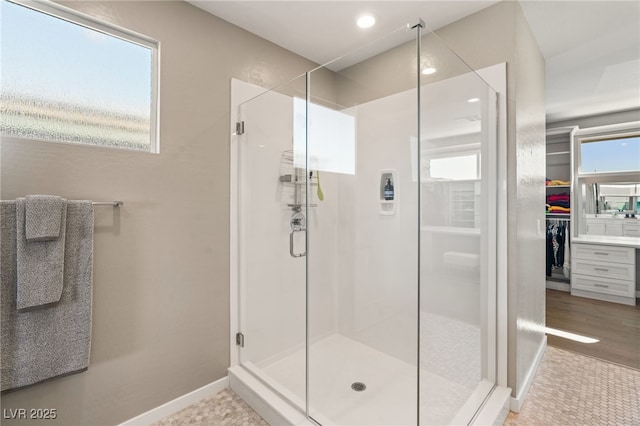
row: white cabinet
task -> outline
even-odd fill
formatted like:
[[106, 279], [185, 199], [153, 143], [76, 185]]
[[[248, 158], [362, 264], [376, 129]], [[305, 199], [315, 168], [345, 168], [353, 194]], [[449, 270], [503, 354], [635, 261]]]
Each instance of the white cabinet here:
[[605, 224], [605, 235], [610, 236], [623, 236], [623, 224], [621, 220], [612, 219], [611, 221]]
[[578, 243], [574, 242], [572, 252], [571, 294], [586, 297], [631, 305], [635, 305], [636, 270], [635, 265], [635, 249], [631, 247], [624, 247], [608, 245]]
[[609, 217], [598, 217], [596, 218], [588, 217], [585, 219], [586, 225], [586, 235], [622, 236], [640, 237], [640, 222], [636, 219], [613, 218]]
[[640, 238], [640, 223], [637, 219], [635, 220], [625, 220], [623, 223], [623, 235], [627, 237], [633, 237]]

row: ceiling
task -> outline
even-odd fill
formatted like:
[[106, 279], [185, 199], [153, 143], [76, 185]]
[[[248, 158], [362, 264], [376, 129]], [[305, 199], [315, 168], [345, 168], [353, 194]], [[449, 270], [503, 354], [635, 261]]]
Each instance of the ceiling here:
[[[546, 61], [546, 99], [547, 121], [553, 121], [640, 107], [640, 0], [605, 1], [579, 0], [565, 1], [549, 0], [519, 1]], [[187, 0], [192, 4], [321, 65], [422, 17], [428, 29], [435, 30], [496, 3], [496, 0], [448, 1], [339, 1], [332, 0], [314, 1], [218, 1]], [[378, 21], [374, 27], [364, 30], [356, 27], [355, 19], [365, 12], [373, 14]], [[373, 43], [367, 54], [373, 56], [391, 47], [382, 43]], [[343, 59], [332, 66], [341, 68], [354, 64]]]

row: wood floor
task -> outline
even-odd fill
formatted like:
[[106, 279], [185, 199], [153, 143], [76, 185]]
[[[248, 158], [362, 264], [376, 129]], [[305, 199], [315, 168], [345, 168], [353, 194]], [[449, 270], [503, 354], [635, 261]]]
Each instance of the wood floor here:
[[597, 339], [598, 343], [582, 343], [548, 334], [548, 341], [549, 345], [631, 367], [640, 370], [640, 303], [635, 306], [630, 306], [574, 296], [562, 291], [546, 289], [546, 326], [553, 328]]

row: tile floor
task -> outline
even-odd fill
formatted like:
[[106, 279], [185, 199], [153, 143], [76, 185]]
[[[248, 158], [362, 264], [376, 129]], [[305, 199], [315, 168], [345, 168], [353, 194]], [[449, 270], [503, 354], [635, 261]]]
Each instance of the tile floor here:
[[[640, 371], [610, 363], [552, 347], [548, 347], [526, 401], [519, 414], [510, 413], [504, 425], [510, 426], [593, 425], [640, 425]], [[225, 390], [154, 424], [156, 426], [181, 425], [185, 424], [227, 426], [264, 426], [268, 424], [230, 389]]]
[[509, 426], [594, 425], [640, 425], [640, 371], [548, 346], [535, 379], [520, 413], [510, 413], [504, 425]]
[[213, 396], [205, 399], [153, 424], [153, 426], [196, 425], [209, 426], [269, 426], [266, 422], [254, 411], [234, 392], [229, 387]]

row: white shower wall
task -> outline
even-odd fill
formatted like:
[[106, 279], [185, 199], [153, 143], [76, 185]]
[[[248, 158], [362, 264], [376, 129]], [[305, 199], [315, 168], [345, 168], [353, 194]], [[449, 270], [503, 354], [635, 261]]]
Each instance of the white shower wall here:
[[[309, 334], [312, 341], [336, 332], [407, 362], [416, 362], [418, 293], [418, 239], [419, 219], [416, 161], [416, 92], [411, 90], [343, 110], [357, 118], [356, 175], [321, 172], [324, 201], [317, 200], [316, 187], [312, 187], [311, 201], [318, 207], [310, 207], [307, 222], [309, 233]], [[241, 228], [248, 232], [248, 244], [241, 245], [241, 257], [246, 265], [240, 277], [247, 304], [242, 311], [242, 328], [247, 340], [247, 357], [254, 363], [266, 362], [303, 346], [305, 342], [305, 258], [292, 258], [289, 254], [289, 240], [291, 209], [285, 205], [283, 194], [284, 184], [278, 181], [282, 151], [292, 149], [293, 127], [293, 104], [291, 96], [271, 91], [241, 107], [240, 114], [246, 125], [241, 150], [244, 154], [242, 173], [248, 173], [241, 188]], [[383, 169], [396, 171], [395, 191], [398, 204], [394, 215], [380, 215], [379, 172]], [[436, 239], [430, 232], [423, 230], [422, 276], [423, 290], [445, 298], [448, 288], [439, 289], [432, 276], [426, 275], [441, 258], [435, 259], [424, 242]], [[466, 250], [479, 252], [479, 238], [471, 236]], [[296, 239], [296, 251], [302, 250], [304, 239]], [[468, 295], [475, 300], [480, 296], [476, 293]]]
[[[383, 98], [353, 107], [357, 120], [357, 143], [356, 172], [355, 176], [343, 175], [339, 177], [340, 186], [337, 265], [338, 271], [337, 299], [338, 329], [341, 334], [402, 360], [415, 364], [417, 347], [418, 271], [418, 224], [417, 183], [412, 178], [411, 166], [413, 157], [411, 139], [417, 133], [416, 114], [417, 107], [415, 90], [411, 92]], [[394, 215], [380, 215], [380, 173], [382, 169], [396, 171], [394, 186], [397, 207]]]

